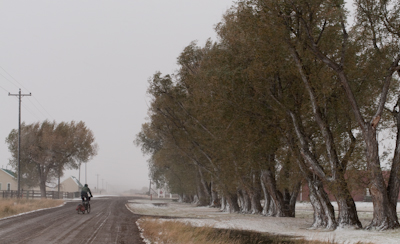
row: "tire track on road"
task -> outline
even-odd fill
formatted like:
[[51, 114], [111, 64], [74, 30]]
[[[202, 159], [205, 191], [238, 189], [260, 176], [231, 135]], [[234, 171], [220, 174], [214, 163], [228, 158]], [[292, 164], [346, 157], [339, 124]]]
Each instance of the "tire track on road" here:
[[135, 223], [140, 216], [130, 212], [125, 208], [125, 203], [134, 197], [110, 197], [106, 199], [99, 198], [94, 201], [92, 205], [92, 210], [90, 214], [78, 215], [75, 209], [77, 202], [69, 202], [62, 207], [56, 209], [46, 210], [27, 214], [10, 219], [0, 220], [0, 244], [21, 244], [25, 243], [34, 244], [52, 243], [61, 244], [67, 243], [86, 244], [107, 244], [111, 243], [126, 244], [135, 244], [144, 243], [141, 237], [138, 229]]
[[[10, 243], [23, 243], [38, 236], [39, 236], [45, 232], [50, 228], [53, 228], [58, 226], [63, 223], [61, 222], [63, 221], [59, 221], [65, 218], [66, 214], [65, 212], [65, 214], [57, 216], [57, 217], [50, 219], [50, 222], [46, 222], [45, 224], [41, 223], [43, 221], [34, 221], [35, 226], [32, 228], [19, 228], [18, 232], [15, 232], [7, 233], [3, 236], [9, 237], [5, 240], [0, 242], [3, 243], [3, 241], [10, 241]], [[21, 240], [17, 241], [16, 242], [16, 238], [22, 236], [27, 237]], [[43, 219], [43, 217], [45, 217], [51, 213], [44, 213], [44, 216], [40, 216], [39, 219]], [[15, 222], [18, 223], [18, 221], [17, 216]], [[26, 224], [30, 224], [28, 223], [23, 223]]]
[[96, 239], [98, 232], [103, 226], [104, 224], [108, 219], [110, 215], [110, 213], [109, 211], [107, 216], [100, 225], [93, 233], [91, 237], [90, 237], [86, 243], [86, 244], [90, 244], [91, 243]]
[[75, 233], [78, 234], [88, 223], [86, 222], [89, 222], [94, 219], [101, 217], [101, 213], [97, 213], [97, 214], [90, 216], [90, 218], [84, 221], [83, 221], [76, 226], [73, 224], [74, 227], [70, 230], [61, 236], [59, 236], [59, 233], [55, 233], [54, 238], [55, 241], [59, 241], [60, 243], [64, 240], [69, 239], [67, 238], [71, 236]]

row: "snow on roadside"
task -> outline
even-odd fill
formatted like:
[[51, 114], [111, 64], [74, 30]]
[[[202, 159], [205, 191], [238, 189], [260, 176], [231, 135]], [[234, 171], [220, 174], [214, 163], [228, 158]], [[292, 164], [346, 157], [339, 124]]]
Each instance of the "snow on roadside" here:
[[[373, 231], [346, 229], [338, 229], [334, 231], [318, 230], [308, 230], [307, 228], [311, 226], [313, 213], [312, 206], [308, 203], [303, 202], [296, 205], [296, 218], [285, 218], [267, 217], [259, 215], [243, 214], [233, 214], [222, 212], [218, 209], [206, 207], [197, 207], [193, 205], [175, 202], [168, 199], [157, 199], [152, 201], [148, 200], [131, 200], [126, 207], [136, 214], [162, 216], [179, 217], [178, 221], [189, 223], [195, 226], [211, 226], [217, 228], [237, 229], [271, 233], [285, 235], [300, 236], [310, 240], [317, 240], [332, 241], [349, 244], [360, 242], [366, 242], [380, 244], [384, 244], [399, 243], [400, 235], [400, 230], [380, 231]], [[356, 203], [359, 213], [359, 217], [364, 226], [369, 223], [372, 217], [372, 203], [358, 202]], [[338, 205], [333, 203], [336, 210]]]
[[136, 225], [137, 225], [140, 232], [140, 236], [146, 244], [152, 244], [151, 241], [150, 241], [144, 237], [143, 232], [143, 230], [140, 226], [139, 222], [137, 221], [136, 220]]
[[[0, 218], [0, 220], [3, 220], [16, 217], [19, 216], [27, 214], [44, 210], [53, 209], [51, 208], [56, 208], [64, 206], [67, 202], [72, 202], [79, 201], [83, 200], [80, 198], [74, 198], [70, 199], [64, 199], [64, 202], [58, 206], [54, 207], [39, 209], [14, 215], [2, 218]], [[116, 195], [97, 195], [99, 196], [94, 196], [93, 198], [110, 197]]]
[[64, 206], [66, 204], [65, 200], [63, 203], [58, 206], [46, 208], [34, 210], [28, 212], [24, 212], [19, 214], [14, 215], [2, 218], [0, 218], [0, 220], [3, 220], [13, 218], [19, 216], [24, 215], [35, 212], [46, 210], [50, 209], [57, 208]]
[[[139, 221], [140, 219], [139, 220], [135, 222], [139, 230], [140, 234], [140, 236], [145, 243], [147, 244], [151, 244], [151, 241], [145, 238], [143, 234], [143, 228], [140, 227]], [[135, 214], [135, 212], [130, 208], [128, 204], [125, 204], [126, 208], [130, 211]], [[157, 244], [159, 243], [154, 243]]]

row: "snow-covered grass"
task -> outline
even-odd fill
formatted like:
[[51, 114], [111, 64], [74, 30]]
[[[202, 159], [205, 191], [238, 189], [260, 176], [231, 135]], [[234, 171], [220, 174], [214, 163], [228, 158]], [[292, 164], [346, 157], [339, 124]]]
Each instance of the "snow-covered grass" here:
[[327, 242], [315, 241], [307, 241], [299, 237], [279, 236], [267, 233], [261, 233], [257, 232], [231, 229], [220, 229], [207, 226], [196, 227], [188, 223], [176, 220], [170, 220], [166, 221], [162, 219], [161, 220], [153, 217], [145, 217], [140, 219], [136, 222], [141, 232], [141, 235], [147, 244], [156, 243], [160, 244], [164, 243], [185, 244], [237, 244], [260, 243], [283, 244], [283, 243], [300, 244], [333, 244], [333, 241]]
[[[180, 217], [174, 220], [189, 223], [194, 226], [211, 226], [215, 228], [246, 230], [276, 234], [298, 236], [302, 236], [308, 240], [334, 241], [340, 243], [374, 243], [381, 244], [400, 243], [400, 230], [378, 231], [374, 231], [347, 229], [338, 229], [333, 231], [319, 230], [308, 230], [312, 223], [313, 212], [312, 207], [309, 203], [297, 203], [296, 208], [296, 218], [285, 218], [267, 217], [259, 215], [243, 214], [233, 214], [222, 212], [218, 209], [206, 207], [197, 207], [194, 205], [175, 202], [168, 199], [156, 199], [152, 201], [147, 200], [133, 200], [126, 205], [135, 213], [145, 215], [175, 217]], [[372, 219], [372, 203], [356, 202], [360, 220], [365, 227]], [[338, 205], [333, 203], [336, 210]]]
[[205, 243], [212, 244], [241, 244], [237, 240], [233, 240], [225, 233], [220, 234], [215, 232], [213, 228], [207, 227], [199, 227], [197, 228], [185, 223], [178, 221], [158, 221], [154, 219], [148, 218], [142, 218], [136, 222], [140, 226], [142, 234], [142, 238], [146, 239], [146, 243], [164, 243], [187, 244], [189, 243], [194, 244], [201, 244]]

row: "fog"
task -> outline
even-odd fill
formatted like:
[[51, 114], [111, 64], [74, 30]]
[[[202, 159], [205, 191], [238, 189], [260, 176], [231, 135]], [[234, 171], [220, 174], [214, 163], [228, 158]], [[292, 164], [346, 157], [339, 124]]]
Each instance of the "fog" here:
[[145, 121], [149, 98], [146, 94], [148, 80], [157, 70], [165, 74], [174, 72], [177, 68], [176, 59], [185, 46], [194, 40], [198, 40], [200, 46], [209, 38], [216, 40], [214, 27], [222, 18], [223, 13], [234, 3], [230, 0], [157, 0], [83, 1], [71, 0], [67, 1], [19, 0], [10, 1], [0, 0], [0, 116], [1, 120], [0, 135], [0, 167], [11, 169], [7, 162], [11, 156], [4, 141], [11, 130], [18, 128], [18, 98], [7, 93], [17, 94], [20, 87], [23, 94], [33, 94], [22, 98], [22, 122], [29, 123], [47, 120], [59, 122], [82, 121], [93, 131], [99, 146], [98, 155], [79, 170], [67, 170], [63, 178], [74, 176], [91, 187], [119, 191], [147, 188], [149, 183], [147, 159], [133, 143], [136, 135]]

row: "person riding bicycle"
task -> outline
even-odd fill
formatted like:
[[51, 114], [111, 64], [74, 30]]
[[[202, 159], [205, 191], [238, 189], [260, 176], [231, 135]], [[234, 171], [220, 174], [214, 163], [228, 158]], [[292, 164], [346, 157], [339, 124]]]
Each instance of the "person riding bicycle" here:
[[[93, 197], [92, 193], [91, 192], [89, 186], [88, 188], [88, 184], [85, 184], [83, 188], [81, 190], [81, 194], [82, 202], [84, 202], [86, 200], [90, 201], [90, 198], [91, 197]], [[89, 194], [90, 192], [90, 196], [89, 198], [88, 192]]]

